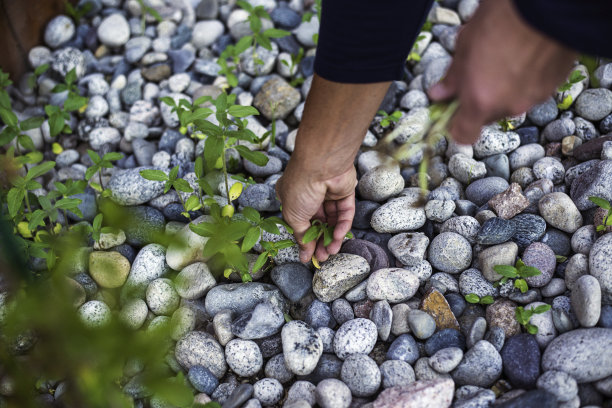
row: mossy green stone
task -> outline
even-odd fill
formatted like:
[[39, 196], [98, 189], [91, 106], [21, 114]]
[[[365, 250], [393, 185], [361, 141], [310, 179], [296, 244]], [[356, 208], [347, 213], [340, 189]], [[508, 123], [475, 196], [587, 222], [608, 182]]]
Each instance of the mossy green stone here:
[[112, 251], [110, 252], [96, 251], [90, 254], [89, 259], [89, 272], [91, 276], [98, 285], [104, 288], [117, 288], [122, 286], [125, 282], [128, 276], [131, 266], [129, 260], [118, 252]]

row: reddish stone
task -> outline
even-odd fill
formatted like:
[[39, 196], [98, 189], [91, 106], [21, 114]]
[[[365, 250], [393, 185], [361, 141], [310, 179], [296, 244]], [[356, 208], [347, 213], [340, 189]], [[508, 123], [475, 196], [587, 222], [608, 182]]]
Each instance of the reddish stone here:
[[512, 183], [506, 190], [494, 196], [489, 200], [488, 204], [497, 214], [500, 218], [509, 219], [520, 213], [532, 203], [522, 194], [522, 189], [518, 183]]

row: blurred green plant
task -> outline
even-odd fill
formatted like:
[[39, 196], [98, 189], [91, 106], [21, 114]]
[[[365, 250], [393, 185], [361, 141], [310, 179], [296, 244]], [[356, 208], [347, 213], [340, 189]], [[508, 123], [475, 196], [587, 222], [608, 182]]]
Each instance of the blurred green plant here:
[[612, 204], [608, 200], [595, 196], [591, 196], [587, 198], [595, 204], [607, 212], [607, 213], [603, 220], [601, 224], [596, 226], [596, 230], [600, 232], [605, 231], [608, 227], [612, 225]]
[[530, 323], [531, 317], [535, 314], [541, 314], [546, 312], [551, 309], [551, 305], [546, 304], [528, 309], [523, 308], [525, 307], [520, 306], [515, 309], [515, 317], [518, 323], [522, 325], [527, 332], [534, 335], [538, 333], [538, 327]]
[[494, 285], [499, 286], [504, 284], [512, 278], [514, 287], [518, 289], [524, 294], [529, 289], [525, 278], [541, 275], [541, 271], [537, 268], [532, 266], [527, 266], [519, 257], [514, 266], [510, 265], [497, 265], [493, 267], [494, 271], [503, 277]]
[[569, 91], [573, 85], [580, 82], [586, 78], [579, 69], [575, 69], [570, 75], [566, 82], [561, 85], [557, 90], [561, 95], [561, 101], [557, 105], [560, 110], [567, 110], [572, 105], [573, 101], [573, 97], [566, 92]]

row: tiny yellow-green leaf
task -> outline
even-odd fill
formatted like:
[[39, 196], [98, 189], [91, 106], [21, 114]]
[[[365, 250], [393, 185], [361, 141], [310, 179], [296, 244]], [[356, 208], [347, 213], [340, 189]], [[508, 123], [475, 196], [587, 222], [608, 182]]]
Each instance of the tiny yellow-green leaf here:
[[229, 279], [230, 275], [233, 273], [233, 269], [229, 268], [226, 268], [223, 273], [224, 277], [227, 279]]
[[56, 142], [52, 144], [52, 150], [54, 154], [58, 155], [63, 152], [64, 149], [63, 148], [59, 143]]
[[319, 265], [318, 261], [314, 255], [312, 257], [312, 262], [315, 267], [315, 268], [320, 269], [321, 269], [320, 265]]
[[229, 191], [229, 197], [230, 201], [233, 201], [240, 197], [241, 194], [243, 190], [243, 188], [242, 183], [238, 182], [233, 184]]
[[217, 169], [222, 169], [223, 167], [223, 162], [222, 157], [218, 157], [215, 163], [214, 168]]
[[32, 236], [31, 232], [28, 227], [28, 222], [24, 221], [17, 223], [17, 229], [20, 235], [25, 238], [31, 238]]

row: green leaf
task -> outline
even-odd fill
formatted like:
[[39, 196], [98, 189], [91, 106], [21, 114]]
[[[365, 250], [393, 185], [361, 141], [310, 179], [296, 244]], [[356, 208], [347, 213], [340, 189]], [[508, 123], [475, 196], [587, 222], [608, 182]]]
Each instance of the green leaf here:
[[104, 161], [115, 161], [120, 160], [125, 156], [121, 153], [115, 152], [109, 152], [104, 155], [102, 159]]
[[7, 201], [10, 218], [14, 218], [19, 211], [21, 207], [23, 200], [25, 196], [25, 191], [21, 189], [11, 188], [7, 195]]
[[261, 217], [258, 211], [251, 207], [244, 207], [242, 211], [242, 214], [250, 221], [257, 224], [261, 221]]
[[173, 182], [172, 183], [174, 188], [178, 191], [186, 193], [189, 193], [193, 192], [193, 189], [187, 181], [183, 179], [177, 179]]
[[259, 227], [251, 227], [247, 232], [244, 238], [242, 243], [241, 250], [243, 252], [248, 252], [256, 243], [259, 239], [260, 237], [261, 231]]
[[23, 131], [27, 131], [33, 129], [38, 128], [42, 125], [44, 121], [44, 117], [32, 117], [21, 122], [20, 125], [20, 129]]
[[35, 76], [39, 76], [45, 73], [49, 68], [50, 67], [48, 63], [47, 63], [39, 65], [34, 71]]
[[527, 330], [530, 334], [535, 335], [538, 333], [538, 327], [534, 325], [531, 324], [527, 324], [526, 327]]
[[44, 227], [44, 221], [43, 221], [46, 216], [46, 214], [43, 210], [37, 209], [32, 214], [28, 225], [28, 229], [31, 231], [35, 231], [39, 225]]
[[169, 179], [167, 174], [164, 172], [165, 171], [148, 169], [149, 170], [142, 170], [139, 172], [142, 177], [148, 180], [157, 181], [166, 181]]
[[541, 271], [537, 268], [532, 266], [523, 266], [518, 269], [518, 272], [519, 276], [524, 277], [529, 277], [541, 275]]
[[80, 109], [88, 103], [88, 98], [73, 94], [70, 94], [69, 96], [64, 103], [63, 108], [64, 106], [64, 110], [69, 112], [76, 111]]
[[541, 314], [546, 312], [550, 310], [551, 309], [551, 305], [547, 304], [543, 304], [545, 305], [540, 305], [536, 307], [531, 309], [535, 314]]
[[85, 175], [85, 179], [88, 181], [92, 178], [99, 169], [99, 166], [95, 165], [93, 165], [87, 169]]
[[517, 275], [517, 269], [514, 267], [510, 265], [497, 265], [493, 268], [495, 272], [496, 272], [504, 277], [511, 278], [515, 278]]
[[306, 244], [315, 240], [318, 239], [322, 232], [321, 230], [321, 226], [317, 225], [312, 225], [311, 227], [307, 229], [302, 240], [303, 243]]
[[527, 292], [528, 288], [527, 282], [523, 279], [516, 279], [514, 282], [514, 286], [522, 292], [520, 293], [524, 293]]
[[279, 250], [291, 247], [297, 244], [290, 239], [287, 239], [285, 240], [278, 241], [274, 243], [275, 248]]
[[269, 233], [277, 235], [280, 235], [280, 231], [278, 227], [276, 222], [275, 222], [269, 218], [264, 220], [263, 220], [261, 225], [264, 230]]
[[73, 84], [76, 80], [77, 79], [75, 67], [67, 73], [65, 79], [65, 83], [69, 85]]
[[191, 195], [185, 202], [185, 210], [188, 211], [195, 211], [201, 208], [201, 204], [198, 196], [196, 195]]
[[468, 303], [475, 304], [479, 303], [480, 299], [479, 296], [473, 293], [471, 293], [466, 295], [465, 294], [465, 299]]
[[567, 110], [572, 105], [573, 101], [573, 97], [569, 94], [563, 98], [562, 102], [558, 103], [557, 106], [560, 110]]
[[172, 181], [176, 180], [178, 175], [179, 169], [178, 165], [174, 167], [173, 167], [170, 172], [168, 178], [168, 180]]
[[93, 226], [94, 230], [98, 231], [101, 229], [103, 218], [103, 214], [101, 213], [96, 215], [93, 221]]
[[581, 81], [586, 78], [582, 73], [580, 70], [576, 69], [570, 75], [569, 81], [573, 84]]
[[596, 227], [596, 230], [600, 232], [605, 230], [606, 228], [606, 226], [602, 225], [600, 225]]
[[174, 99], [171, 97], [165, 96], [167, 97], [164, 97], [160, 98], [160, 101], [171, 107], [176, 107], [176, 103]]
[[263, 35], [269, 38], [281, 38], [290, 35], [290, 32], [289, 32], [285, 30], [273, 28], [272, 28], [265, 30], [263, 33]]
[[16, 127], [18, 123], [18, 119], [16, 115], [10, 110], [7, 109], [3, 107], [0, 107], [0, 117], [4, 123], [8, 126], [12, 127]]
[[[246, 147], [238, 144], [235, 148], [238, 152], [240, 156], [258, 166], [265, 166], [268, 162], [268, 157], [261, 152], [257, 151], [252, 151]], [[205, 152], [206, 154], [206, 149]]]
[[204, 158], [206, 162], [207, 167], [213, 168], [218, 159], [222, 156], [224, 148], [224, 142], [221, 138], [213, 137], [208, 137], [205, 142], [204, 154]]
[[65, 120], [61, 114], [54, 114], [50, 116], [48, 120], [50, 129], [50, 134], [53, 138], [54, 137], [60, 134], [64, 128], [65, 124]]
[[566, 261], [567, 261], [568, 258], [564, 256], [559, 255], [555, 255], [556, 261], [558, 263], [562, 263]]
[[480, 304], [486, 305], [494, 303], [494, 299], [492, 296], [488, 295], [483, 297], [480, 300]]
[[333, 239], [333, 228], [331, 227], [325, 227], [323, 228], [324, 246], [327, 246], [332, 243]]
[[18, 143], [26, 149], [31, 151], [35, 150], [35, 146], [32, 140], [29, 136], [24, 134], [20, 134], [19, 136], [18, 134]]
[[32, 168], [28, 171], [26, 176], [26, 180], [31, 180], [41, 176], [48, 172], [55, 167], [55, 162], [53, 161], [49, 161], [38, 165]]
[[606, 210], [610, 210], [612, 208], [610, 203], [609, 201], [599, 197], [593, 196], [588, 197], [588, 199], [595, 204], [600, 207]]
[[232, 116], [241, 118], [253, 115], [259, 115], [259, 112], [255, 107], [251, 106], [235, 105], [233, 105], [229, 107], [228, 112]]
[[262, 252], [258, 257], [255, 263], [254, 263], [252, 271], [255, 273], [261, 269], [263, 267], [267, 260], [268, 256], [268, 252]]

